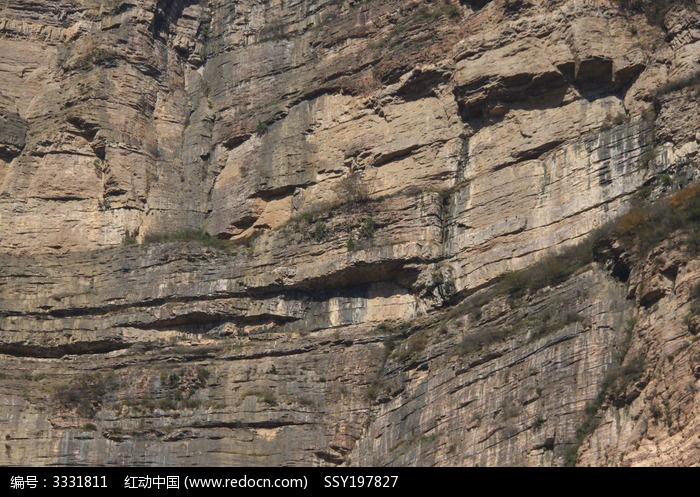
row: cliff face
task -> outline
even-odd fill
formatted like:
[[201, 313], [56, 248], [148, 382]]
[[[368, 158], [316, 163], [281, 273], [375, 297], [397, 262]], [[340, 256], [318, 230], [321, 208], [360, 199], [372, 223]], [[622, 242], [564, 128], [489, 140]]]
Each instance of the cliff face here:
[[[619, 2], [583, 0], [399, 1], [63, 0], [52, 2], [9, 0], [0, 12], [0, 348], [4, 369], [0, 376], [1, 432], [6, 436], [0, 464], [195, 464], [557, 465], [696, 464], [700, 458], [697, 398], [700, 352], [696, 342], [700, 270], [692, 235], [682, 225], [651, 242], [623, 240], [623, 228], [597, 240], [594, 257], [563, 272], [550, 261], [629, 209], [698, 181], [700, 16], [693, 2]], [[516, 282], [558, 272], [563, 276], [537, 284]]]

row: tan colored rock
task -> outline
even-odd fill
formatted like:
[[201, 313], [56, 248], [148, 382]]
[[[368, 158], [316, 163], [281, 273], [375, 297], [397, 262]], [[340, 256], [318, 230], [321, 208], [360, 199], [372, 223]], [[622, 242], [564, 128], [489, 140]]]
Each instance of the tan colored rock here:
[[[193, 2], [60, 0], [56, 2], [8, 2], [0, 15], [0, 349], [5, 366], [0, 382], [6, 450], [0, 454], [0, 464], [15, 465], [541, 465], [694, 464], [698, 459], [694, 384], [700, 369], [688, 294], [698, 272], [695, 256], [684, 252], [682, 238], [671, 237], [643, 260], [613, 239], [599, 257], [621, 260], [591, 264], [557, 286], [509, 297], [496, 282], [506, 273], [525, 268], [584, 239], [590, 232], [623, 214], [645, 193], [654, 198], [693, 182], [698, 177], [697, 11], [677, 5], [657, 24], [610, 1], [556, 0], [546, 2], [368, 1], [269, 2], [216, 0]], [[633, 380], [606, 394], [597, 428], [580, 441], [575, 434], [612, 370], [637, 367]]]

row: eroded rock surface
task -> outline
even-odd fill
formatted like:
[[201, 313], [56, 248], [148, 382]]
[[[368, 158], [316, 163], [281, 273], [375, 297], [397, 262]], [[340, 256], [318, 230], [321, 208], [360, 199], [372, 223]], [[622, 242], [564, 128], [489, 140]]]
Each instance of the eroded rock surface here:
[[[62, 0], [53, 2], [9, 1], [0, 13], [0, 350], [5, 368], [0, 378], [2, 464], [319, 465], [693, 465], [699, 461], [697, 391], [700, 374], [694, 287], [700, 282], [698, 261], [678, 234], [629, 261], [613, 249], [563, 282], [521, 296], [501, 292], [498, 279], [570, 247], [646, 198], [654, 199], [698, 180], [700, 15], [688, 2], [669, 3], [662, 15], [614, 1], [321, 1], [315, 2]], [[594, 402], [598, 422], [583, 434]]]

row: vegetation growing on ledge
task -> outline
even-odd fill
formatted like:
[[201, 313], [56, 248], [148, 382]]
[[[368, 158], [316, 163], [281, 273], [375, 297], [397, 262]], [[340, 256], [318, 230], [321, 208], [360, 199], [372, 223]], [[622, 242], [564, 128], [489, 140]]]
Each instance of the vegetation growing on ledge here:
[[[372, 212], [377, 209], [372, 206], [367, 187], [359, 173], [352, 173], [336, 182], [332, 188], [337, 198], [333, 201], [326, 201], [314, 203], [311, 207], [291, 217], [283, 224], [273, 230], [290, 230], [294, 233], [302, 235], [302, 239], [319, 243], [328, 241], [343, 231], [348, 235], [345, 245], [349, 252], [355, 251], [371, 243], [378, 226]], [[344, 218], [346, 214], [350, 214], [347, 221], [334, 224], [332, 220], [336, 218]], [[358, 218], [360, 214], [364, 214], [362, 218]]]
[[363, 219], [360, 228], [360, 237], [368, 239], [373, 237], [376, 227], [375, 221], [372, 216], [370, 216]]
[[457, 351], [459, 355], [466, 355], [481, 349], [494, 343], [502, 341], [511, 336], [515, 332], [514, 328], [479, 328], [464, 337], [457, 347]]
[[614, 239], [622, 242], [624, 246], [643, 257], [650, 249], [676, 231], [682, 231], [687, 235], [686, 240], [688, 250], [693, 254], [700, 252], [700, 184], [694, 184], [654, 203], [638, 203], [627, 214], [595, 231], [578, 244], [545, 258], [528, 268], [504, 275], [498, 285], [500, 290], [517, 297], [536, 290], [561, 283], [594, 260], [596, 249], [604, 239]]
[[633, 208], [616, 222], [602, 230], [598, 237], [602, 235], [611, 236], [621, 241], [628, 247], [632, 247], [642, 255], [676, 231], [681, 231], [687, 235], [686, 242], [688, 250], [693, 254], [697, 254], [700, 250], [700, 184], [694, 184], [652, 204], [640, 204]]
[[64, 69], [72, 69], [82, 71], [86, 71], [91, 69], [96, 66], [111, 67], [115, 66], [119, 58], [119, 54], [114, 48], [105, 46], [96, 46], [94, 40], [87, 41], [83, 52], [71, 59], [65, 62]]
[[[460, 326], [458, 319], [468, 315], [475, 321], [481, 320], [482, 308], [498, 295], [507, 295], [512, 298], [519, 298], [545, 287], [560, 284], [596, 259], [598, 246], [608, 239], [618, 240], [631, 252], [641, 257], [652, 247], [676, 231], [684, 232], [688, 249], [695, 253], [700, 252], [700, 184], [690, 186], [652, 204], [639, 203], [626, 214], [591, 234], [578, 244], [546, 258], [523, 270], [507, 274], [489, 288], [465, 299], [442, 315], [440, 319], [429, 316], [421, 316], [408, 323], [393, 326], [386, 323], [379, 324], [377, 331], [385, 335], [386, 355], [399, 362], [417, 361], [430, 342], [433, 332], [455, 325]], [[460, 356], [469, 354], [527, 331], [529, 340], [534, 340], [567, 326], [584, 321], [584, 317], [571, 307], [562, 303], [558, 305], [553, 304], [536, 316], [525, 317], [512, 326], [496, 326], [481, 327], [470, 331], [457, 346], [456, 351]], [[628, 337], [615, 361], [615, 365], [604, 382], [601, 395], [587, 410], [592, 413], [583, 424], [580, 440], [595, 427], [593, 418], [606, 396], [621, 392], [642, 373], [644, 366], [641, 356], [622, 365], [629, 343]], [[691, 299], [700, 295], [700, 285], [691, 291]], [[378, 379], [372, 393], [376, 394], [381, 383]], [[700, 304], [692, 308], [700, 309]]]
[[117, 377], [113, 372], [107, 373], [90, 373], [74, 378], [67, 383], [58, 387], [54, 395], [54, 400], [63, 407], [67, 409], [75, 410], [80, 417], [87, 418], [93, 418], [98, 410], [102, 405], [109, 393], [116, 389], [119, 385]]
[[[196, 242], [203, 246], [229, 252], [234, 251], [238, 246], [249, 243], [251, 238], [236, 240], [221, 239], [213, 236], [202, 230], [185, 230], [180, 232], [168, 234], [152, 234], [146, 235], [143, 241], [144, 244], [155, 243], [184, 242]], [[133, 245], [137, 244], [137, 239], [133, 234], [127, 233], [122, 243], [124, 245]]]
[[[127, 406], [138, 412], [149, 412], [155, 409], [168, 410], [201, 407], [202, 401], [195, 396], [198, 391], [206, 386], [210, 373], [204, 366], [184, 368], [162, 373], [160, 377], [160, 388], [154, 391], [149, 390], [138, 396], [121, 399], [117, 392], [125, 386], [113, 372], [101, 373], [89, 373], [75, 377], [57, 388], [53, 396], [56, 403], [62, 408], [74, 411], [82, 418], [94, 419], [98, 411], [105, 407], [118, 409], [120, 404]], [[92, 423], [86, 423], [81, 429], [88, 431], [96, 429]]]
[[695, 10], [695, 0], [616, 0], [621, 8], [632, 12], [643, 13], [652, 24], [661, 25], [668, 10], [675, 5], [682, 5]]
[[181, 232], [170, 234], [159, 234], [147, 235], [144, 239], [144, 243], [161, 243], [177, 241], [196, 241], [205, 246], [215, 246], [223, 248], [227, 246], [229, 242], [227, 240], [223, 240], [213, 237], [205, 231], [199, 230], [186, 230]]
[[257, 135], [261, 136], [265, 134], [267, 132], [268, 128], [269, 125], [265, 122], [261, 121], [258, 121], [256, 127], [255, 131]]
[[187, 408], [193, 409], [202, 406], [202, 401], [195, 396], [198, 391], [206, 386], [210, 373], [204, 366], [182, 368], [160, 373], [160, 388], [156, 391], [146, 392], [143, 396], [128, 398], [123, 403], [139, 412], [148, 412], [155, 409], [166, 410], [173, 410]]
[[566, 280], [579, 270], [593, 261], [593, 238], [587, 238], [582, 242], [544, 259], [530, 267], [519, 271], [505, 274], [499, 283], [498, 288], [514, 297], [518, 297], [545, 287], [558, 284]]
[[133, 234], [129, 233], [127, 233], [124, 238], [122, 242], [122, 244], [126, 246], [130, 245], [134, 245], [138, 244], [138, 242], [136, 238]]

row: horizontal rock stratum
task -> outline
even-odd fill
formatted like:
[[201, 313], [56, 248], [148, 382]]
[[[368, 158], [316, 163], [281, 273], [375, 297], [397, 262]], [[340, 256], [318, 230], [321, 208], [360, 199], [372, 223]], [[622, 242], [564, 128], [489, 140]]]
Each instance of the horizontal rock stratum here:
[[700, 228], [700, 15], [695, 1], [549, 0], [315, 0], [55, 0], [10, 0], [0, 7], [0, 422], [1, 465], [697, 465], [700, 460], [699, 402]]

